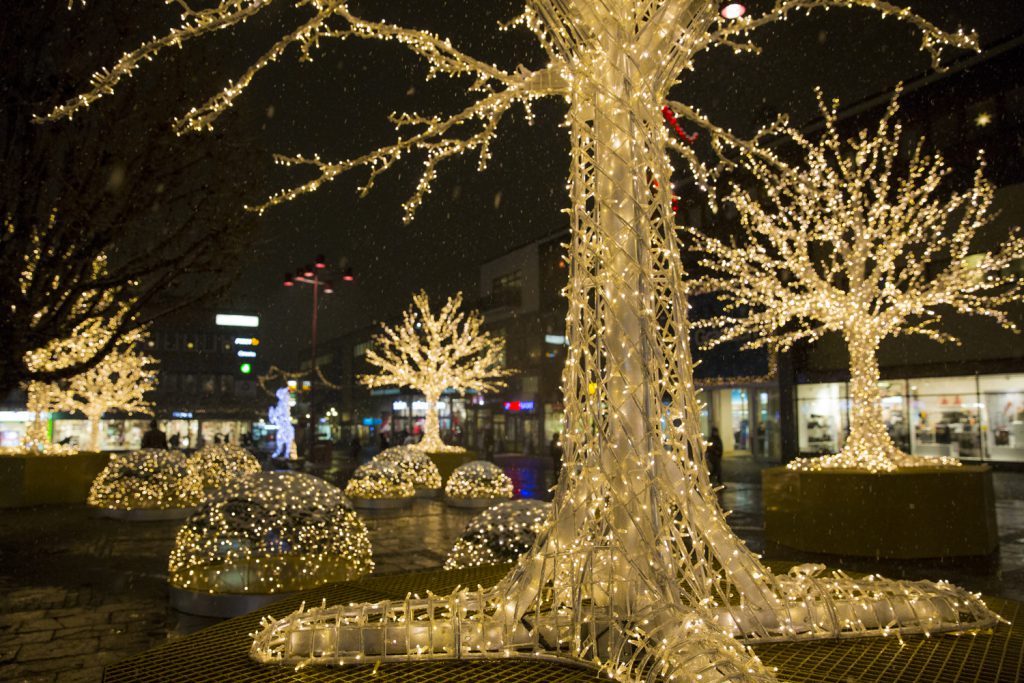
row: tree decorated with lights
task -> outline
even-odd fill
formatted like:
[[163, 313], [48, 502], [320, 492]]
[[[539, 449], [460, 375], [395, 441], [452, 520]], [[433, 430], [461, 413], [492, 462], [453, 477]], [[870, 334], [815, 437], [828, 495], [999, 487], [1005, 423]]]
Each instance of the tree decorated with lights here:
[[[138, 332], [122, 333], [126, 318], [131, 316], [129, 305], [117, 302], [112, 292], [87, 291], [70, 297], [67, 303], [68, 315], [79, 321], [72, 327], [72, 334], [66, 338], [52, 339], [42, 346], [25, 354], [23, 364], [33, 376], [58, 376], [69, 371], [77, 371], [77, 375], [83, 374], [83, 367], [94, 368], [96, 363], [119, 344], [129, 344], [140, 336]], [[49, 443], [44, 414], [56, 411], [74, 411], [78, 406], [67, 391], [68, 381], [31, 381], [25, 384], [27, 410], [34, 415], [26, 430], [24, 445], [35, 451], [51, 451], [56, 448]], [[105, 258], [101, 258], [92, 264], [92, 269], [97, 276], [102, 276], [105, 269]], [[22, 287], [31, 286], [31, 277], [22, 280]]]
[[850, 430], [842, 451], [833, 456], [791, 462], [793, 469], [838, 467], [888, 471], [901, 467], [960, 464], [957, 459], [920, 457], [902, 453], [889, 436], [882, 416], [877, 353], [881, 342], [893, 336], [919, 334], [940, 342], [957, 341], [952, 334], [940, 328], [943, 310], [987, 316], [1009, 329], [1017, 328], [1001, 307], [1020, 298], [1024, 285], [1009, 269], [1014, 260], [1024, 258], [1024, 237], [1016, 227], [996, 251], [975, 254], [976, 234], [990, 225], [994, 187], [984, 176], [981, 158], [971, 186], [961, 191], [948, 191], [950, 170], [939, 153], [926, 154], [922, 138], [906, 163], [901, 158], [901, 126], [895, 119], [899, 102], [894, 98], [872, 136], [866, 129], [844, 142], [836, 127], [838, 102], [828, 106], [818, 95], [825, 126], [822, 136], [813, 142], [791, 127], [781, 130], [800, 152], [800, 162], [785, 164], [765, 150], [741, 149], [738, 164], [753, 178], [760, 193], [735, 184], [727, 199], [738, 211], [743, 232], [740, 243], [728, 243], [691, 229], [707, 275], [701, 279], [701, 288], [718, 291], [726, 312], [700, 323], [724, 330], [709, 346], [742, 338], [747, 348], [771, 346], [783, 351], [799, 340], [814, 340], [831, 331], [842, 334], [850, 353]]
[[[907, 10], [879, 0], [777, 0], [765, 14], [727, 23], [709, 0], [530, 0], [514, 25], [530, 29], [548, 59], [544, 67], [506, 70], [469, 56], [433, 33], [357, 18], [343, 1], [295, 2], [308, 16], [222, 91], [178, 120], [179, 130], [208, 128], [264, 67], [278, 60], [293, 43], [307, 58], [330, 38], [394, 41], [427, 61], [430, 76], [464, 78], [475, 101], [453, 116], [398, 115], [399, 141], [352, 159], [330, 162], [315, 156], [278, 157], [282, 163], [315, 169], [315, 179], [275, 195], [260, 210], [314, 190], [347, 170], [367, 169], [366, 190], [404, 155], [424, 155], [423, 175], [405, 206], [407, 220], [426, 197], [440, 165], [459, 154], [474, 153], [485, 165], [501, 119], [518, 102], [528, 111], [532, 100], [552, 95], [567, 102], [566, 128], [572, 142], [568, 183], [570, 206], [568, 357], [564, 374], [566, 471], [553, 502], [550, 525], [509, 574], [491, 589], [461, 589], [450, 595], [303, 610], [266, 625], [256, 637], [252, 655], [260, 661], [350, 663], [384, 660], [503, 657], [546, 658], [593, 666], [620, 680], [770, 680], [774, 677], [736, 637], [752, 642], [877, 633], [918, 633], [989, 626], [997, 619], [978, 598], [945, 583], [815, 578], [812, 566], [776, 578], [729, 529], [706, 474], [689, 350], [684, 279], [670, 188], [670, 148], [681, 152], [702, 185], [713, 180], [717, 169], [704, 166], [690, 147], [671, 136], [663, 121], [681, 117], [705, 127], [716, 147], [744, 144], [688, 106], [668, 100], [668, 92], [699, 50], [719, 45], [748, 50], [747, 33], [798, 11], [849, 5], [873, 8], [907, 22], [923, 32], [923, 46], [937, 60], [943, 46], [975, 47], [972, 36], [944, 32]], [[124, 55], [113, 67], [96, 75], [93, 88], [51, 114], [64, 117], [95, 101], [162, 49], [239, 24], [267, 7], [267, 2], [224, 0], [210, 9], [193, 10], [183, 2], [182, 25]]]
[[131, 332], [97, 365], [68, 379], [60, 409], [71, 411], [79, 411], [87, 418], [89, 425], [88, 450], [97, 450], [99, 446], [100, 422], [102, 415], [110, 411], [139, 412], [148, 411], [151, 407], [144, 395], [157, 387], [156, 359], [145, 355], [137, 348], [145, 338], [145, 332], [140, 329]]
[[461, 312], [462, 292], [450, 298], [436, 315], [431, 310], [428, 296], [422, 291], [413, 296], [413, 305], [403, 313], [402, 323], [394, 327], [382, 325], [382, 333], [374, 337], [374, 346], [366, 352], [366, 361], [380, 369], [378, 374], [361, 376], [358, 381], [370, 388], [389, 386], [409, 387], [424, 394], [427, 406], [423, 437], [417, 448], [430, 452], [438, 452], [452, 449], [441, 440], [437, 408], [442, 393], [447, 389], [463, 392], [471, 390], [480, 393], [496, 390], [506, 385], [500, 378], [513, 373], [501, 367], [505, 341], [482, 331], [483, 318], [477, 311]]

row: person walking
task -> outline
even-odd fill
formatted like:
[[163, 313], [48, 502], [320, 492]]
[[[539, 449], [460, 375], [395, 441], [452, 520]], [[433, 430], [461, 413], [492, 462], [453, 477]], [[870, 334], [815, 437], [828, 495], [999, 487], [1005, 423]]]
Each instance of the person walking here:
[[167, 449], [167, 441], [166, 434], [159, 429], [157, 421], [154, 419], [149, 422], [149, 429], [143, 435], [140, 448]]
[[712, 427], [705, 454], [707, 462], [710, 477], [712, 484], [718, 485], [722, 484], [722, 470], [723, 444], [717, 427]]

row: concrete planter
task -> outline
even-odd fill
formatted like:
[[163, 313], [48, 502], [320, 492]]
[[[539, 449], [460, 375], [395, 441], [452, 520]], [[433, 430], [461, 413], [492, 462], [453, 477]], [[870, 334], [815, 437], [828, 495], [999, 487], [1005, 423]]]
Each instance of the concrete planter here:
[[462, 498], [446, 497], [445, 502], [450, 506], [458, 508], [473, 509], [482, 510], [507, 501], [511, 499], [504, 497], [480, 498]]
[[180, 520], [188, 517], [197, 509], [193, 507], [185, 508], [151, 509], [140, 508], [132, 509], [123, 509], [101, 508], [90, 508], [100, 517], [135, 522]]
[[0, 508], [26, 507], [47, 504], [62, 504], [85, 503], [93, 480], [107, 464], [111, 454], [96, 452], [82, 452], [74, 455], [43, 455], [31, 454], [8, 456], [0, 456]]
[[367, 498], [349, 497], [354, 508], [367, 510], [384, 510], [405, 508], [410, 506], [415, 496], [401, 498]]
[[296, 593], [246, 594], [208, 593], [187, 590], [169, 586], [170, 605], [177, 611], [200, 616], [219, 618], [230, 618], [251, 612], [270, 604], [293, 596]]
[[898, 559], [931, 558], [988, 555], [998, 547], [991, 469], [985, 464], [952, 468], [913, 468], [890, 473], [871, 473], [847, 470], [793, 471], [780, 467], [763, 470], [762, 477], [766, 540], [803, 551], [843, 555]]

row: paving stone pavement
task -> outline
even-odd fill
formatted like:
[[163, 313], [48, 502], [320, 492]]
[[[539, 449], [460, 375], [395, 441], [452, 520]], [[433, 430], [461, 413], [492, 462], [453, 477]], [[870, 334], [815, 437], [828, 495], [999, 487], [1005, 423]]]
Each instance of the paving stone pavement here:
[[[100, 682], [104, 666], [215, 622], [178, 613], [167, 605], [166, 562], [179, 522], [134, 523], [95, 517], [82, 505], [0, 510], [0, 682], [19, 681], [35, 683]], [[999, 554], [987, 561], [970, 563], [882, 563], [828, 558], [826, 563], [858, 571], [879, 571], [895, 578], [949, 578], [971, 589], [1024, 601], [1024, 473], [998, 472], [996, 476], [997, 511], [1002, 543]], [[371, 537], [379, 575], [437, 568], [474, 513], [447, 507], [440, 501], [417, 500], [408, 510], [362, 513]], [[753, 549], [771, 559], [817, 561], [822, 558], [794, 556], [794, 552], [764, 547], [758, 463], [727, 458], [724, 464], [727, 487], [720, 495], [734, 529]]]

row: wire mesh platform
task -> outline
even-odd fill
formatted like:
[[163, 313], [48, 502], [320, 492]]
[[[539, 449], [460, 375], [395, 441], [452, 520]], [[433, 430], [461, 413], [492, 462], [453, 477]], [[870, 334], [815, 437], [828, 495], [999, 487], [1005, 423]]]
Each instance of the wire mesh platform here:
[[[104, 683], [225, 683], [382, 681], [408, 683], [433, 681], [562, 683], [599, 680], [594, 671], [560, 664], [514, 660], [443, 661], [336, 667], [310, 666], [298, 670], [285, 666], [259, 665], [248, 658], [252, 636], [264, 614], [280, 618], [298, 608], [300, 603], [317, 604], [326, 599], [328, 604], [401, 599], [409, 593], [425, 595], [427, 590], [444, 595], [458, 586], [493, 585], [507, 572], [508, 565], [449, 571], [437, 571], [371, 578], [320, 587], [160, 646], [107, 668]], [[990, 597], [987, 604], [1015, 625], [999, 627], [989, 634], [957, 636], [909, 637], [870, 638], [761, 645], [754, 649], [767, 665], [777, 667], [779, 680], [800, 683], [1014, 683], [1024, 680], [1024, 630], [1015, 624], [1024, 616], [1020, 603]]]

